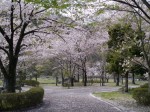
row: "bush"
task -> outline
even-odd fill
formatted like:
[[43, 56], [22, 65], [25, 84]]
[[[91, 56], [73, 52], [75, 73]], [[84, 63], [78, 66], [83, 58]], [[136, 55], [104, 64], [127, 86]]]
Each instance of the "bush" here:
[[148, 93], [148, 88], [144, 88], [138, 87], [140, 88], [135, 88], [132, 93], [132, 97], [135, 99], [138, 104], [145, 105], [150, 105], [150, 93]]
[[25, 92], [19, 93], [8, 93], [0, 94], [0, 111], [5, 110], [15, 110], [29, 107], [34, 106], [42, 102], [44, 94], [44, 89], [40, 87], [36, 87], [32, 88], [29, 90]]
[[142, 88], [148, 88], [148, 83], [144, 83], [146, 84], [139, 86]]
[[21, 82], [25, 85], [31, 86], [35, 86], [33, 87], [39, 86], [40, 83], [38, 81], [32, 80], [25, 80]]
[[[117, 90], [120, 92], [123, 92], [124, 94], [125, 90], [125, 86], [123, 86]], [[131, 94], [132, 94], [135, 88], [128, 88], [128, 93]]]
[[87, 83], [93, 83], [91, 84], [96, 83], [100, 83], [100, 80], [88, 80]]
[[65, 83], [64, 82], [63, 87], [70, 87], [72, 85], [69, 83]]

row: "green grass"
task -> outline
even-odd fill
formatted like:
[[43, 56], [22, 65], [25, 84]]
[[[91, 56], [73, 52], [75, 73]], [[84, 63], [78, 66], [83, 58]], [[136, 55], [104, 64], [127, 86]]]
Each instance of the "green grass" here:
[[52, 78], [40, 78], [36, 79], [40, 82], [40, 86], [56, 86], [56, 80]]
[[78, 87], [83, 86], [83, 83], [81, 82], [76, 82], [75, 81], [74, 86], [80, 86]]
[[[136, 84], [132, 84], [131, 80], [129, 80], [129, 86], [142, 85], [146, 83], [148, 82], [146, 81], [135, 81]], [[111, 87], [115, 87], [116, 86], [116, 82], [115, 84], [112, 78], [111, 80], [110, 78], [109, 83], [105, 83], [105, 85]], [[119, 87], [125, 86], [124, 85], [123, 83], [123, 86], [121, 82], [120, 81]], [[124, 81], [125, 83], [125, 80]]]
[[[56, 86], [55, 82], [56, 84], [56, 79], [51, 77], [47, 78], [38, 78], [39, 83], [40, 81], [40, 86]], [[106, 86], [111, 87], [116, 87], [116, 83], [113, 82], [113, 79], [111, 79], [110, 78], [109, 83], [105, 83]], [[141, 85], [145, 83], [147, 83], [147, 81], [136, 81], [136, 85]], [[83, 86], [83, 83], [82, 82], [78, 82], [73, 84], [76, 86]], [[92, 86], [99, 85], [99, 83], [94, 83], [91, 85], [91, 83], [87, 83], [88, 85], [88, 86]], [[129, 82], [129, 86], [135, 86], [135, 85], [131, 83], [131, 79]], [[124, 83], [123, 86], [120, 82], [119, 88], [120, 87], [124, 86]], [[59, 86], [62, 84], [58, 84]]]
[[42, 84], [55, 84], [56, 83], [55, 79], [47, 78], [38, 78], [37, 80]]
[[93, 93], [95, 96], [100, 97], [104, 99], [113, 100], [126, 100], [124, 99], [128, 100], [126, 99], [132, 99], [132, 95], [128, 93], [123, 93], [116, 91], [118, 92], [114, 91], [116, 92], [103, 92], [97, 93]]

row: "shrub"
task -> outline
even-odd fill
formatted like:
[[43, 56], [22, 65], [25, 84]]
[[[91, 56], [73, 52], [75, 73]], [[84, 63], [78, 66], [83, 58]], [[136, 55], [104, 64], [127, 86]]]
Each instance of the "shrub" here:
[[0, 94], [0, 111], [5, 110], [15, 110], [29, 107], [34, 106], [42, 102], [44, 94], [44, 89], [40, 87], [36, 87], [32, 88], [29, 90], [25, 92], [19, 93], [8, 93]]
[[63, 87], [70, 87], [72, 85], [69, 83], [65, 83], [64, 82]]
[[100, 83], [100, 80], [89, 80], [86, 82], [91, 83]]
[[135, 99], [138, 104], [145, 105], [150, 105], [150, 93], [148, 93], [148, 88], [144, 88], [138, 87], [140, 88], [135, 88], [132, 93], [132, 97]]
[[144, 83], [146, 84], [139, 86], [142, 88], [148, 88], [148, 83]]
[[21, 82], [24, 84], [30, 86], [35, 86], [33, 87], [39, 86], [40, 83], [38, 81], [32, 80], [25, 80]]
[[[120, 92], [123, 92], [124, 94], [125, 90], [125, 86], [123, 86], [117, 90]], [[128, 88], [128, 93], [131, 94], [132, 94], [135, 88]]]

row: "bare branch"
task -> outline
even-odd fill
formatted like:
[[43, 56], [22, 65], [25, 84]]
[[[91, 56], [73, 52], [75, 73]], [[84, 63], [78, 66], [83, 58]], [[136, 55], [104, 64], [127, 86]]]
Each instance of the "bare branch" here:
[[44, 9], [42, 10], [41, 10], [37, 12], [34, 13], [35, 15], [45, 11], [48, 9]]
[[8, 56], [9, 58], [9, 52], [4, 48], [0, 46], [0, 50], [3, 50]]
[[137, 6], [131, 4], [122, 0], [111, 0], [122, 4], [123, 4], [127, 5], [131, 7], [137, 8]]
[[[147, 11], [144, 10], [141, 6], [139, 6], [139, 4], [135, 0], [131, 0], [135, 5], [131, 4], [131, 2], [130, 3], [126, 1], [123, 1], [123, 0], [111, 0], [122, 4], [124, 4], [131, 7], [143, 19], [144, 19], [146, 22], [150, 24], [150, 22], [147, 19], [149, 19], [150, 20], [150, 16], [147, 14]], [[139, 9], [145, 15], [145, 17], [141, 14], [136, 9]], [[145, 0], [143, 1], [144, 2]], [[146, 5], [146, 4], [144, 3]], [[146, 19], [146, 18], [148, 18]], [[146, 17], [146, 18], [145, 18]]]
[[150, 4], [146, 1], [148, 0], [142, 0], [142, 2], [146, 5], [149, 10], [150, 8]]
[[19, 28], [20, 28], [23, 22], [22, 14], [22, 10], [21, 3], [20, 4], [21, 0], [19, 0], [18, 2], [19, 4], [19, 9], [20, 7], [19, 11], [20, 9], [20, 14], [19, 14], [21, 22], [14, 30], [15, 31]]
[[42, 27], [34, 29], [25, 33], [24, 32], [24, 36], [25, 36], [32, 33], [38, 32], [40, 31], [38, 30], [45, 29], [53, 26], [45, 26], [47, 27]]
[[10, 43], [10, 41], [9, 37], [0, 25], [0, 31], [3, 36], [8, 43]]
[[24, 37], [24, 32], [26, 28], [28, 25], [29, 24], [25, 23], [24, 24], [21, 30], [21, 31], [18, 42], [17, 43], [15, 50], [15, 56], [18, 56], [20, 51], [21, 44]]
[[147, 11], [144, 11], [142, 7], [140, 7], [138, 3], [134, 0], [132, 0], [136, 5], [138, 9], [140, 9], [145, 16], [149, 19], [150, 19], [150, 16], [145, 12]]

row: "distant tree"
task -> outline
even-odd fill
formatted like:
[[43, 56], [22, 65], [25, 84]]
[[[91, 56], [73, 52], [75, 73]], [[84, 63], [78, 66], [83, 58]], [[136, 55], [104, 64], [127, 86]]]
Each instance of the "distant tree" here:
[[122, 75], [123, 69], [122, 65], [123, 63], [123, 59], [120, 53], [114, 51], [110, 51], [107, 55], [109, 56], [107, 56], [107, 60], [106, 60], [108, 64], [109, 62], [107, 69], [108, 72], [109, 70], [109, 73], [115, 73], [116, 77], [116, 86], [119, 86], [120, 78], [121, 73]]
[[[123, 25], [125, 24], [116, 24], [112, 25], [109, 29], [108, 34], [109, 32], [109, 36], [108, 47], [110, 52], [111, 52], [110, 54], [108, 52], [108, 57], [107, 62], [108, 62], [110, 67], [108, 67], [112, 69], [111, 72], [117, 73], [117, 80], [116, 84], [118, 87], [119, 83], [119, 79], [120, 79], [119, 77], [123, 71], [122, 72], [123, 68], [122, 65], [124, 60], [123, 53], [122, 51], [124, 50], [123, 45], [123, 44], [129, 35], [129, 38], [133, 38], [133, 34], [131, 33], [134, 33], [130, 25], [129, 24]], [[111, 54], [113, 55], [109, 55]]]

